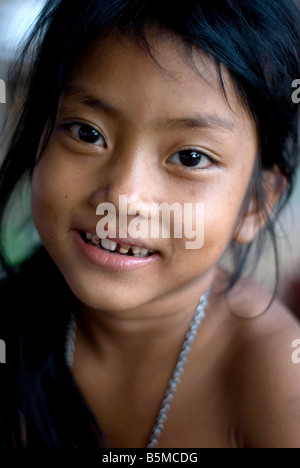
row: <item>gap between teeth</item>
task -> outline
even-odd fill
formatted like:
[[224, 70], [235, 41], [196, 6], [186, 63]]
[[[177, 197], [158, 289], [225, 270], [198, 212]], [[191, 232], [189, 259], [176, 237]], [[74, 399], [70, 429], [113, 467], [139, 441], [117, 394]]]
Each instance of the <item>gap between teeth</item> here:
[[[98, 235], [93, 235], [89, 233], [86, 233], [86, 239], [92, 243], [93, 245], [98, 246], [101, 244], [101, 247], [105, 249], [113, 252], [116, 251], [118, 244], [115, 242], [111, 240], [106, 238], [104, 239], [99, 239]], [[137, 247], [133, 247], [125, 245], [119, 244], [120, 246], [119, 253], [122, 254], [126, 254], [128, 253], [130, 249], [132, 249], [133, 255], [137, 257], [145, 257], [155, 252], [146, 249]]]

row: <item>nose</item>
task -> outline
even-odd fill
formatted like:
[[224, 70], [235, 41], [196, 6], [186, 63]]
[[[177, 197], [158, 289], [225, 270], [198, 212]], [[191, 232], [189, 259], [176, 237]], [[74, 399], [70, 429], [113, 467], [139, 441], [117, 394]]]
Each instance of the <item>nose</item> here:
[[125, 149], [116, 151], [106, 164], [99, 172], [99, 182], [97, 188], [92, 195], [91, 202], [95, 208], [101, 203], [105, 202], [113, 204], [118, 212], [120, 196], [126, 196], [128, 206], [134, 207], [136, 211], [149, 212], [151, 209], [150, 205], [158, 201], [158, 182], [157, 161], [155, 164], [155, 155], [149, 151], [130, 145]]

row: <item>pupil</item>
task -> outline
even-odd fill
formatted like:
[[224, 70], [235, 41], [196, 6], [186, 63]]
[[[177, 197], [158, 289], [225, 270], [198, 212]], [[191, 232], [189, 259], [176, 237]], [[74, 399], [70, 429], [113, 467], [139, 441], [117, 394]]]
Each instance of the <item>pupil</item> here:
[[180, 162], [184, 165], [189, 167], [193, 167], [198, 165], [201, 160], [202, 156], [202, 155], [197, 152], [193, 151], [182, 151], [180, 154]]
[[79, 136], [81, 140], [91, 143], [96, 143], [99, 137], [99, 136], [98, 132], [94, 129], [93, 129], [88, 126], [81, 126], [79, 132]]

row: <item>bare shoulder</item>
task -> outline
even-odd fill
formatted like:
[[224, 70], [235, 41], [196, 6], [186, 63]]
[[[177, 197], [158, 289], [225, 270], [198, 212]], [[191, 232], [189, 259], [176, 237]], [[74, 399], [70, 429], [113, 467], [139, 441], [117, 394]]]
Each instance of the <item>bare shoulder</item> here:
[[232, 333], [231, 337], [234, 343], [229, 368], [231, 383], [234, 387], [236, 430], [239, 445], [244, 447], [265, 448], [300, 448], [300, 365], [295, 358], [297, 351], [294, 347], [300, 339], [300, 323], [286, 307], [277, 300], [270, 303], [272, 295], [253, 282], [242, 280], [241, 284], [229, 295], [228, 300], [224, 303], [228, 313], [227, 317], [231, 324]]

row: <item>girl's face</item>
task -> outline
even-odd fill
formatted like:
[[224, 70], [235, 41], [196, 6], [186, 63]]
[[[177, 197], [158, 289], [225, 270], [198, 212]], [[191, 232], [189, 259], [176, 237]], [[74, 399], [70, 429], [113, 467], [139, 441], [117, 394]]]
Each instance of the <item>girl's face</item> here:
[[[109, 39], [93, 47], [77, 65], [69, 79], [66, 91], [62, 98], [56, 125], [50, 140], [34, 171], [32, 185], [32, 207], [34, 221], [43, 242], [73, 291], [86, 306], [118, 313], [149, 305], [155, 315], [166, 298], [173, 298], [174, 305], [194, 291], [199, 296], [211, 281], [216, 265], [232, 238], [253, 171], [257, 150], [257, 137], [254, 125], [249, 115], [239, 102], [227, 74], [223, 71], [227, 92], [227, 102], [222, 92], [216, 68], [208, 58], [194, 54], [194, 65], [187, 58], [187, 52], [182, 43], [166, 36], [159, 41], [151, 40], [158, 64], [138, 45], [124, 39]], [[96, 212], [97, 206], [105, 201], [115, 206], [117, 216], [120, 212], [119, 195], [127, 196], [127, 203], [144, 213], [151, 212], [153, 203], [180, 204], [184, 214], [184, 203], [193, 204], [195, 216], [197, 203], [204, 205], [204, 245], [197, 249], [186, 249], [186, 242], [192, 239], [175, 238], [171, 228], [171, 238], [119, 239], [118, 222], [116, 236], [110, 236], [123, 245], [138, 245], [156, 253], [143, 259], [118, 253], [111, 253], [89, 244], [83, 239], [87, 233], [95, 234], [97, 224], [101, 218]], [[127, 227], [134, 216], [130, 214]]]

